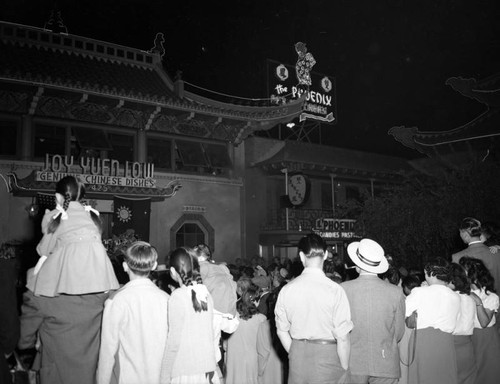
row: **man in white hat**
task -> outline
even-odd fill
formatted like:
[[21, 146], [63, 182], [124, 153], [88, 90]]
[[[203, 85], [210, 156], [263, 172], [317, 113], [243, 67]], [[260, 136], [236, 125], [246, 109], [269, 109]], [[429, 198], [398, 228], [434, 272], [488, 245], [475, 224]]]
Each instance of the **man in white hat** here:
[[354, 326], [351, 336], [351, 352], [350, 359], [351, 381], [357, 383], [397, 384], [399, 380], [400, 374], [400, 364], [398, 343], [404, 335], [405, 305], [405, 300], [402, 289], [379, 278], [377, 274], [386, 272], [389, 266], [382, 247], [376, 242], [370, 239], [362, 239], [361, 241], [350, 243], [347, 249], [349, 256], [356, 266], [359, 278], [342, 283], [350, 304], [352, 319]]
[[329, 279], [323, 271], [323, 262], [327, 257], [326, 242], [316, 234], [309, 234], [301, 239], [298, 245], [300, 259], [305, 267], [301, 274], [283, 287], [279, 294], [275, 309], [277, 333], [285, 349], [289, 354], [289, 375], [288, 384], [327, 383], [337, 383], [348, 376], [349, 358], [349, 333], [353, 326], [351, 320], [349, 305], [345, 292], [340, 286]]

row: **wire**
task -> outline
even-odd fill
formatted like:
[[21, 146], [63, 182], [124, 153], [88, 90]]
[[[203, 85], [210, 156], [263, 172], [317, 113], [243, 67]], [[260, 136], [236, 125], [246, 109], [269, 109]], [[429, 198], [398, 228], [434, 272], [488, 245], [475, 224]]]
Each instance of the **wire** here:
[[[207, 92], [231, 98], [244, 100], [251, 101], [257, 101], [255, 102], [264, 101], [269, 101], [269, 102], [273, 100], [272, 98], [246, 98], [227, 94], [215, 91], [202, 87], [193, 84], [186, 81], [183, 82], [195, 88], [197, 88], [203, 90]], [[290, 93], [285, 95], [280, 95], [280, 97], [285, 97], [293, 95]]]

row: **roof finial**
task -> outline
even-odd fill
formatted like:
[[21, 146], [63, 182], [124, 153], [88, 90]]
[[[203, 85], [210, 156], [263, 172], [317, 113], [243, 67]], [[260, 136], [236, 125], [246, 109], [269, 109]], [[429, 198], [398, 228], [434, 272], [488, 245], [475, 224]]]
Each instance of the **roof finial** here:
[[154, 47], [147, 52], [155, 54], [158, 54], [162, 59], [165, 53], [165, 50], [163, 46], [163, 42], [165, 42], [164, 35], [163, 33], [159, 32], [158, 34], [157, 32], [154, 42]]
[[58, 11], [56, 7], [55, 8], [51, 10], [50, 16], [48, 21], [44, 24], [44, 29], [49, 30], [55, 33], [61, 33], [68, 34], [68, 30], [63, 21], [61, 15], [61, 11]]

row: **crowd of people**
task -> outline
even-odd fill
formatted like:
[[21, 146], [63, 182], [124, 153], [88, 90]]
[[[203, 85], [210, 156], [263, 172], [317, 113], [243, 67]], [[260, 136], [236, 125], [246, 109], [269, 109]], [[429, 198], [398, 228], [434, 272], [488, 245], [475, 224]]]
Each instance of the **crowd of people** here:
[[[335, 383], [432, 384], [492, 384], [500, 381], [500, 331], [499, 324], [500, 254], [496, 227], [491, 223], [486, 225], [473, 218], [465, 218], [457, 229], [467, 248], [455, 254], [431, 259], [422, 270], [405, 268], [385, 254], [383, 247], [375, 241], [367, 238], [352, 242], [347, 248], [349, 264], [330, 251], [324, 239], [316, 234], [307, 234], [298, 242], [298, 258], [292, 260], [275, 258], [268, 263], [258, 256], [249, 261], [237, 258], [233, 264], [215, 263], [211, 249], [205, 244], [177, 248], [168, 255], [166, 264], [158, 266], [158, 253], [152, 244], [141, 241], [132, 243], [124, 253], [122, 267], [128, 278], [126, 283], [119, 284], [101, 240], [99, 213], [81, 202], [85, 192], [84, 185], [69, 175], [58, 182], [56, 188], [57, 208], [45, 214], [42, 224], [43, 237], [37, 248], [40, 258], [36, 266], [28, 271], [27, 289], [24, 294], [19, 330], [2, 338], [2, 350], [7, 359], [17, 358], [17, 369], [23, 368], [18, 354], [32, 347], [38, 351], [31, 370], [37, 371], [40, 384], [176, 383], [277, 384]], [[5, 360], [1, 358], [2, 382], [10, 380]]]

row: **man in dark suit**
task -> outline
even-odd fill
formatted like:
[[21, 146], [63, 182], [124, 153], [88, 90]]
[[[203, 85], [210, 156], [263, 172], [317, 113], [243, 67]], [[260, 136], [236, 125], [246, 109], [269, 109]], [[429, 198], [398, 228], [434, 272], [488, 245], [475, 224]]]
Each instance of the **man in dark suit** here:
[[342, 283], [350, 304], [352, 320], [354, 325], [351, 335], [351, 354], [350, 359], [351, 379], [353, 383], [361, 383], [397, 384], [400, 376], [400, 364], [398, 343], [404, 335], [405, 305], [405, 300], [402, 289], [379, 278], [376, 274], [387, 272], [388, 264], [382, 247], [374, 241], [369, 239], [362, 239], [361, 241], [349, 244], [348, 251], [349, 256], [356, 266], [359, 278]]

